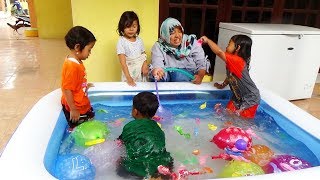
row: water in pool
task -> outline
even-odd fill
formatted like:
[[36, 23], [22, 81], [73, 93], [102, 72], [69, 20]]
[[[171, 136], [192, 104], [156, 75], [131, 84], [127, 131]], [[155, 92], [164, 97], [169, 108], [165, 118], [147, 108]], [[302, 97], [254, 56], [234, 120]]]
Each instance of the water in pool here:
[[[210, 141], [219, 131], [225, 128], [234, 126], [254, 132], [256, 136], [252, 137], [252, 145], [264, 145], [268, 147], [273, 151], [275, 155], [293, 155], [302, 159], [308, 162], [313, 166], [319, 166], [319, 158], [302, 142], [294, 138], [280, 126], [277, 122], [286, 121], [286, 119], [262, 101], [254, 120], [244, 120], [237, 116], [228, 113], [222, 108], [217, 108], [217, 104], [221, 104], [221, 107], [225, 107], [230, 95], [228, 91], [210, 92], [211, 91], [199, 92], [169, 92], [164, 91], [160, 93], [161, 103], [166, 110], [171, 112], [174, 120], [173, 124], [163, 124], [162, 128], [166, 136], [166, 143], [167, 151], [170, 152], [174, 160], [175, 172], [179, 168], [183, 167], [190, 171], [195, 171], [206, 172], [205, 174], [199, 175], [189, 176], [189, 179], [199, 179], [216, 178], [224, 169], [228, 161], [221, 159], [212, 159], [211, 156], [217, 156], [225, 151], [217, 147], [217, 145]], [[81, 147], [74, 144], [68, 133], [65, 133], [59, 152], [60, 155], [72, 153], [79, 153], [89, 156], [96, 169], [96, 174], [95, 179], [123, 179], [116, 175], [116, 162], [118, 157], [124, 154], [122, 150], [117, 149], [117, 145], [114, 141], [121, 133], [124, 125], [133, 119], [130, 114], [133, 96], [139, 92], [131, 92], [126, 94], [118, 93], [101, 93], [90, 94], [90, 96], [96, 115], [95, 119], [106, 123], [110, 131], [107, 139], [104, 143], [86, 148]], [[284, 125], [296, 131], [302, 131], [296, 135], [304, 137], [309, 135], [292, 124], [289, 123]], [[309, 139], [316, 141], [310, 135]], [[186, 134], [190, 134], [190, 139]]]

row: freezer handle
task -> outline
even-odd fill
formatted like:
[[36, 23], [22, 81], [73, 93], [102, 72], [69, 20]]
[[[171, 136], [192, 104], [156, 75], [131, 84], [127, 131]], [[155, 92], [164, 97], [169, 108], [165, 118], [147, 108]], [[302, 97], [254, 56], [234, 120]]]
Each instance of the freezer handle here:
[[283, 35], [291, 37], [298, 37], [298, 39], [299, 39], [303, 38], [303, 34], [283, 34]]

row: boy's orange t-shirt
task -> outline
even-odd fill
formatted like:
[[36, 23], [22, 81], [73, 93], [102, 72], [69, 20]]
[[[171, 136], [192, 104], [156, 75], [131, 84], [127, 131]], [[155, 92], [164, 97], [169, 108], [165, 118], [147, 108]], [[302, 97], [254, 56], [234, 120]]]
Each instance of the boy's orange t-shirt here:
[[[78, 62], [76, 59], [72, 58], [66, 58], [63, 65], [62, 70], [62, 74], [61, 89], [71, 90], [73, 95], [73, 98], [75, 105], [81, 114], [85, 114], [91, 107], [90, 101], [87, 95], [86, 89], [87, 85], [87, 80], [85, 68], [83, 64]], [[70, 111], [70, 109], [67, 103], [66, 98], [64, 94], [62, 94], [61, 101], [61, 103], [65, 106], [68, 111]]]

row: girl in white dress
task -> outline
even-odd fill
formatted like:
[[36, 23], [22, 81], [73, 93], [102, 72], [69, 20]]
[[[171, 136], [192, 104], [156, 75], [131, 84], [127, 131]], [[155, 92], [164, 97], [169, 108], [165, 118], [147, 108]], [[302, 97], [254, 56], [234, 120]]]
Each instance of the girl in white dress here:
[[145, 81], [145, 77], [147, 76], [148, 72], [148, 65], [146, 59], [145, 48], [142, 39], [138, 36], [140, 32], [140, 26], [138, 17], [136, 13], [132, 11], [125, 11], [122, 15], [118, 24], [118, 32], [120, 36], [117, 45], [117, 55], [118, 55], [122, 70], [122, 81], [127, 82], [129, 86], [134, 86], [137, 84], [134, 82], [140, 82]]

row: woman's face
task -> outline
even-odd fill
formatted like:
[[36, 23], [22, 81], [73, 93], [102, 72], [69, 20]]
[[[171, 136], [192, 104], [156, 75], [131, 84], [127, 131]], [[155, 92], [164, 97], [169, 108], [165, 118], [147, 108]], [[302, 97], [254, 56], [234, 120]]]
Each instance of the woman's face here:
[[177, 48], [182, 42], [182, 38], [183, 34], [180, 28], [176, 27], [175, 27], [173, 31], [170, 35], [170, 45], [175, 48]]

